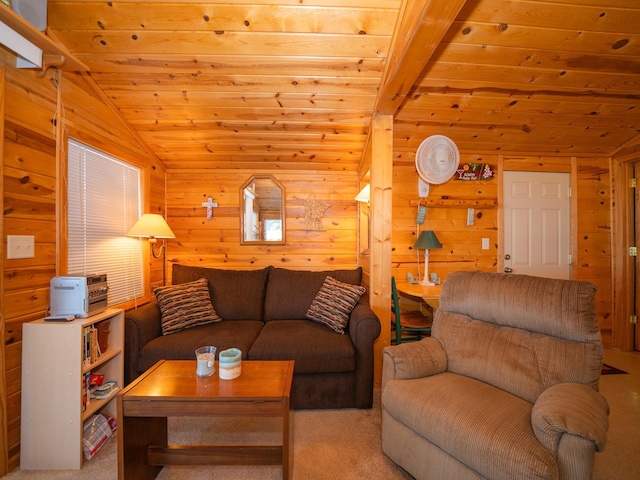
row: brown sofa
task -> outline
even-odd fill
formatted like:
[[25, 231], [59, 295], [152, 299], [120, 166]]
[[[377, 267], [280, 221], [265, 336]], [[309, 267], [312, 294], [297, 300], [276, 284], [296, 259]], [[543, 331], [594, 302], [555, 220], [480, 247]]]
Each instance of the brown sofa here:
[[373, 343], [380, 333], [380, 321], [362, 297], [352, 311], [344, 335], [335, 332], [326, 326], [306, 319], [305, 315], [327, 276], [347, 284], [360, 285], [362, 269], [325, 271], [301, 271], [270, 267], [262, 269], [241, 271], [178, 265], [173, 266], [172, 285], [189, 282], [203, 278], [207, 279], [212, 304], [223, 321], [195, 327], [162, 336], [160, 307], [155, 302], [125, 313], [125, 382], [129, 383], [160, 359], [195, 359], [195, 349], [208, 343], [217, 347], [217, 352], [234, 347], [241, 349], [244, 360], [296, 360], [292, 390], [293, 404], [295, 409], [371, 408], [373, 395]]
[[382, 440], [384, 452], [417, 479], [564, 479], [583, 480], [591, 478], [595, 452], [604, 448], [608, 426], [608, 404], [597, 388], [604, 354], [595, 309], [595, 286], [586, 282], [481, 272], [454, 272], [447, 277], [441, 291], [439, 307], [435, 315], [431, 339], [384, 348], [382, 394]]

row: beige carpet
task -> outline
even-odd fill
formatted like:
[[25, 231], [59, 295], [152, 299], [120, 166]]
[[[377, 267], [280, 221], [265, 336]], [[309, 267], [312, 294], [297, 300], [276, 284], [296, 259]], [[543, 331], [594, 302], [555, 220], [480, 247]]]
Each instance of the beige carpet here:
[[[373, 409], [294, 411], [294, 480], [319, 480], [326, 479], [359, 480], [365, 479], [404, 480], [412, 478], [385, 457], [381, 450], [380, 429], [380, 407], [378, 390]], [[279, 442], [282, 434], [278, 432], [279, 423], [273, 419], [232, 418], [226, 419], [188, 418], [170, 418], [169, 423], [169, 443], [176, 444], [247, 444], [258, 441]], [[281, 480], [283, 468], [270, 466], [201, 466], [190, 467], [180, 466], [167, 466], [158, 474], [157, 480]], [[116, 446], [117, 441], [114, 435], [91, 461], [86, 461], [81, 471], [15, 471], [4, 477], [8, 480], [87, 480], [113, 480], [117, 479]]]

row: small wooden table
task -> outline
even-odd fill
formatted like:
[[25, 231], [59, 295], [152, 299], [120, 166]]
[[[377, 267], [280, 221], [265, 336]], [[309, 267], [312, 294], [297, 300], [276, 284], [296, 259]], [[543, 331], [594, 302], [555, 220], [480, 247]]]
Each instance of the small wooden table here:
[[[260, 465], [282, 465], [284, 480], [292, 479], [293, 461], [293, 418], [290, 414], [291, 403], [290, 395], [294, 366], [294, 361], [242, 361], [242, 374], [238, 378], [230, 380], [220, 380], [217, 371], [212, 377], [200, 378], [195, 376], [196, 362], [187, 360], [179, 361], [161, 360], [121, 392], [117, 398], [118, 420], [118, 480], [154, 480], [164, 465], [172, 464], [185, 465], [230, 465], [237, 464]], [[281, 417], [283, 430], [282, 445], [234, 446], [168, 446], [167, 418], [171, 416], [232, 416]]]
[[420, 284], [409, 284], [405, 281], [396, 281], [396, 286], [398, 293], [421, 299], [435, 311], [439, 306], [439, 298], [441, 287], [441, 285], [429, 286], [423, 286]]

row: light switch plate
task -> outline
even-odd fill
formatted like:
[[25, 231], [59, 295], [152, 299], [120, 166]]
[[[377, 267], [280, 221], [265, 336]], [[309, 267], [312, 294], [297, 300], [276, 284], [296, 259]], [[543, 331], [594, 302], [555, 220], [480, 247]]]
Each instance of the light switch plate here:
[[34, 236], [30, 235], [7, 235], [7, 259], [34, 258]]
[[482, 250], [489, 250], [490, 246], [490, 239], [488, 238], [482, 238]]

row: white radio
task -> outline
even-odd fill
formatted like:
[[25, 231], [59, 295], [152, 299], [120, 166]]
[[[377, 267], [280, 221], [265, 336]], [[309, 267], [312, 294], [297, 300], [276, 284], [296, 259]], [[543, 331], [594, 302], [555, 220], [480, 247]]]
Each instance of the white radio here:
[[108, 287], [106, 274], [98, 274], [100, 275], [77, 276], [67, 275], [54, 277], [50, 283], [50, 316], [71, 315], [83, 318], [104, 311], [107, 307]]

